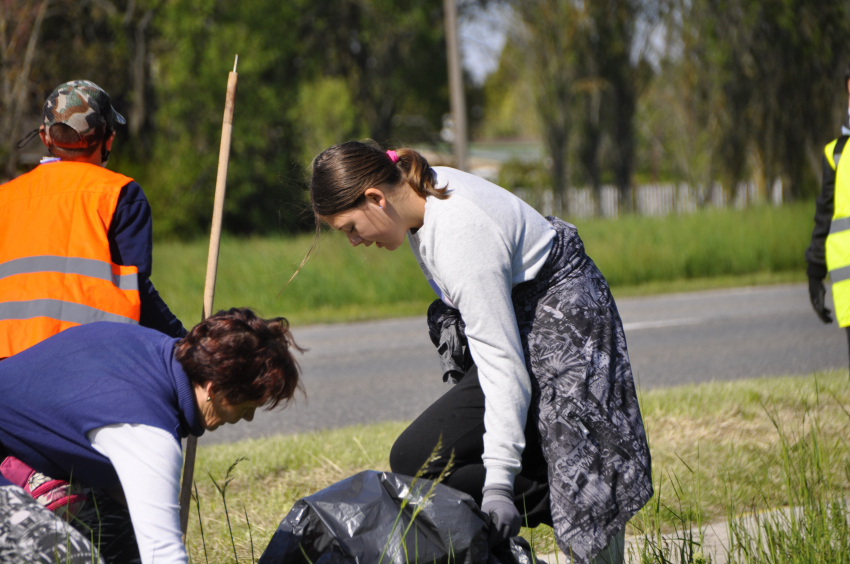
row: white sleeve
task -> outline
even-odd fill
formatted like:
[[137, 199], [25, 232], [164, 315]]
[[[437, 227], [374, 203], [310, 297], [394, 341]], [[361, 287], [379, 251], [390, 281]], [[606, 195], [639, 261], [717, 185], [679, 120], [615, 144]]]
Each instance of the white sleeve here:
[[164, 430], [150, 426], [135, 424], [117, 424], [101, 427], [90, 431], [87, 436], [93, 447], [111, 461], [116, 471], [126, 498], [143, 564], [188, 563], [188, 557], [182, 541], [182, 532], [179, 520], [179, 482], [182, 463], [182, 453], [180, 445], [172, 435]]
[[492, 220], [484, 214], [460, 208], [458, 215], [442, 214], [435, 220], [442, 233], [434, 238], [434, 264], [450, 298], [460, 312], [466, 325], [466, 334], [472, 356], [478, 368], [480, 384], [485, 396], [485, 429], [483, 462], [486, 469], [485, 485], [513, 486], [514, 476], [521, 470], [521, 456], [525, 446], [524, 430], [531, 397], [531, 381], [527, 370], [511, 295], [511, 252], [505, 238]]

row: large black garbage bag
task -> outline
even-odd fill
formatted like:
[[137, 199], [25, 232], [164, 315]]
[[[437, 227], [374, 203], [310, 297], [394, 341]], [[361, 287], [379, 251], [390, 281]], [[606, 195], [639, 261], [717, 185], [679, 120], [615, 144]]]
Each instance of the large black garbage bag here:
[[384, 472], [364, 471], [296, 502], [289, 514], [283, 519], [260, 559], [259, 564], [388, 564], [532, 564], [531, 554], [521, 538], [512, 539], [491, 555], [487, 542], [489, 521], [469, 496], [446, 486], [425, 480]]

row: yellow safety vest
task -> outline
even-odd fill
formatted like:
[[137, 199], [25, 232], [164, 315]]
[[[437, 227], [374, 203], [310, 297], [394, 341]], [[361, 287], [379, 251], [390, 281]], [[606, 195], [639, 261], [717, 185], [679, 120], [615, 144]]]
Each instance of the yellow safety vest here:
[[825, 246], [827, 267], [831, 281], [836, 319], [841, 327], [850, 326], [850, 155], [850, 145], [846, 136], [835, 140], [826, 145], [824, 152], [830, 166], [835, 172], [834, 213]]

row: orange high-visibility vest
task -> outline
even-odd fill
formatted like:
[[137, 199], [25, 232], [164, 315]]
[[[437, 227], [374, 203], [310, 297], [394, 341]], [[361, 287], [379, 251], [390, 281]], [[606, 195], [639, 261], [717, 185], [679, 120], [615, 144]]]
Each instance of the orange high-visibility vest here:
[[0, 186], [0, 359], [16, 354], [69, 327], [96, 321], [140, 322], [140, 307], [137, 267], [119, 266], [112, 262], [107, 236], [121, 189], [133, 179], [92, 164], [60, 161], [40, 165], [34, 170]]

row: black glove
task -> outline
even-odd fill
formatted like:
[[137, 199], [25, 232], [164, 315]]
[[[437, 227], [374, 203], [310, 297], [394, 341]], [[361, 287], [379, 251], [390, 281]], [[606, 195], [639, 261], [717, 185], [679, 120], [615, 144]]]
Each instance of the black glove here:
[[815, 311], [821, 320], [826, 324], [832, 323], [831, 311], [825, 307], [825, 295], [826, 291], [822, 280], [814, 277], [809, 277], [809, 291], [811, 303]]
[[429, 329], [429, 335], [440, 356], [444, 382], [458, 383], [471, 368], [474, 364], [465, 334], [465, 325], [458, 310], [445, 305], [441, 300], [437, 299], [428, 308], [427, 322]]
[[512, 490], [506, 487], [496, 486], [490, 486], [484, 489], [481, 509], [484, 513], [489, 515], [491, 521], [488, 538], [488, 543], [491, 548], [519, 534], [521, 524], [521, 516], [513, 501]]

